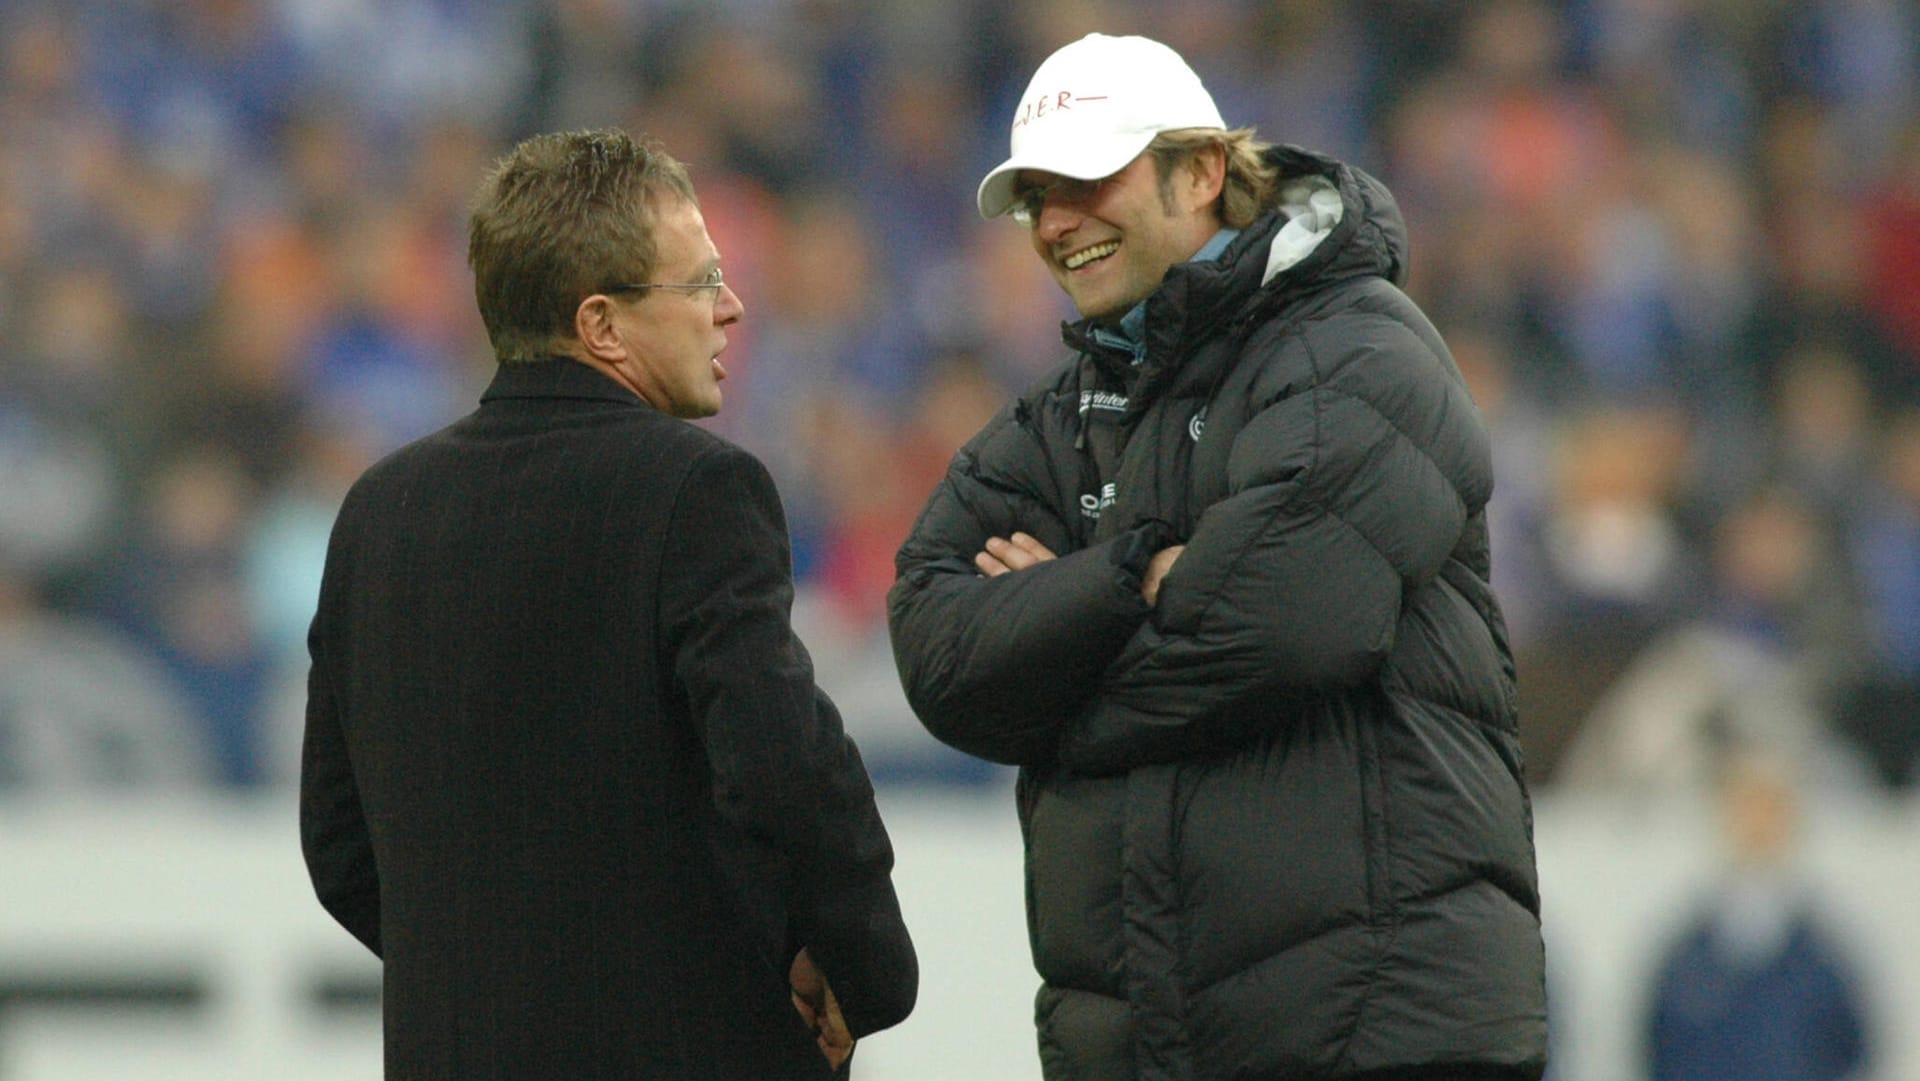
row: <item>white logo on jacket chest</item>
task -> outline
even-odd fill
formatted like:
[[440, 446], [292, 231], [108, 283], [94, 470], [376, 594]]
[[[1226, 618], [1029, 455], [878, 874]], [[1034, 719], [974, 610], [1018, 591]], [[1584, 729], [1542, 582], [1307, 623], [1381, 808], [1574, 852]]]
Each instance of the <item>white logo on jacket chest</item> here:
[[1116, 495], [1116, 485], [1110, 481], [1102, 487], [1099, 493], [1083, 493], [1079, 498], [1081, 513], [1087, 518], [1097, 520], [1105, 509], [1114, 503]]
[[1203, 405], [1191, 418], [1187, 427], [1188, 433], [1193, 442], [1199, 442], [1204, 430], [1207, 407]]

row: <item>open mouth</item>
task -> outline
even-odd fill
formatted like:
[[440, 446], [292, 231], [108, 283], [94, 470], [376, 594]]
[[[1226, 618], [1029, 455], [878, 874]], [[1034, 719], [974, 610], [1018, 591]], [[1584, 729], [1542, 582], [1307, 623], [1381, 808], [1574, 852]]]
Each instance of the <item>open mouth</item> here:
[[1061, 260], [1062, 265], [1071, 272], [1110, 256], [1118, 250], [1119, 241], [1108, 241], [1081, 249], [1068, 255]]

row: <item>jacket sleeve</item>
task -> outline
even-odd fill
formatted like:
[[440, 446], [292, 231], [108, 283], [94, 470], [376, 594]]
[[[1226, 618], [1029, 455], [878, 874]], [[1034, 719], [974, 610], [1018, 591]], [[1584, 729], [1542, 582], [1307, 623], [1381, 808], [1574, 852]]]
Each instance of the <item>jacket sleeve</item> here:
[[303, 854], [315, 892], [323, 907], [346, 929], [378, 956], [382, 956], [380, 886], [369, 829], [348, 754], [332, 683], [332, 659], [327, 641], [326, 620], [343, 564], [337, 544], [326, 574], [334, 580], [323, 586], [322, 605], [308, 636], [312, 662], [309, 672], [299, 798], [299, 822]]
[[1347, 327], [1349, 340], [1365, 341], [1315, 366], [1325, 377], [1264, 407], [1237, 436], [1228, 459], [1228, 496], [1204, 511], [1180, 558], [1161, 585], [1159, 608], [1129, 642], [1064, 740], [1062, 759], [1077, 771], [1108, 772], [1236, 744], [1286, 712], [1272, 707], [1290, 696], [1311, 696], [1351, 688], [1376, 675], [1392, 649], [1404, 597], [1440, 571], [1490, 487], [1490, 447], [1476, 407], [1429, 346], [1401, 323], [1378, 319], [1370, 327]]
[[760, 850], [770, 853], [786, 879], [790, 946], [807, 948], [825, 973], [856, 1037], [896, 1024], [911, 1011], [918, 988], [917, 960], [890, 879], [893, 855], [863, 762], [834, 705], [816, 685], [810, 657], [791, 629], [792, 579], [785, 519], [773, 481], [759, 461], [738, 448], [718, 443], [695, 463], [676, 498], [661, 577], [663, 640], [711, 765], [713, 797], [719, 817]]
[[[958, 452], [897, 556], [898, 577], [889, 597], [889, 630], [902, 684], [915, 714], [936, 738], [967, 753], [1003, 764], [1038, 765], [1055, 757], [1064, 723], [1084, 706], [1100, 675], [1144, 620], [1149, 610], [1139, 594], [1138, 536], [1132, 534], [1089, 548], [1070, 552], [1070, 535], [1059, 513], [1064, 497], [1051, 489], [1038, 436], [1024, 425], [1018, 403], [1004, 412]], [[1007, 536], [1025, 530], [1061, 556], [1025, 570], [987, 578], [972, 563], [990, 536]]]

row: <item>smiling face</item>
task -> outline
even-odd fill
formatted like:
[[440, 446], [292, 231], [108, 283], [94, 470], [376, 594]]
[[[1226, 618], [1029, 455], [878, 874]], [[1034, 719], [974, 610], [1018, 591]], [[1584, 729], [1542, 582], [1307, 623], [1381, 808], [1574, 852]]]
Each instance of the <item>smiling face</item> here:
[[1031, 236], [1034, 249], [1083, 317], [1103, 322], [1115, 321], [1158, 288], [1168, 269], [1191, 258], [1222, 227], [1216, 206], [1225, 167], [1218, 155], [1204, 155], [1172, 166], [1169, 189], [1163, 198], [1152, 153], [1143, 153], [1120, 171], [1095, 184], [1076, 183], [1047, 172], [1022, 170], [1016, 191], [1060, 185], [1033, 217]]
[[[616, 376], [658, 410], [687, 420], [714, 415], [720, 410], [722, 398], [719, 382], [727, 376], [717, 357], [727, 346], [726, 328], [741, 319], [745, 308], [727, 285], [708, 288], [681, 288], [670, 285], [614, 296], [609, 313], [623, 356], [611, 363]], [[713, 280], [719, 267], [719, 254], [710, 238], [697, 205], [684, 199], [661, 199], [653, 229], [658, 255], [652, 281], [666, 283], [698, 283]]]

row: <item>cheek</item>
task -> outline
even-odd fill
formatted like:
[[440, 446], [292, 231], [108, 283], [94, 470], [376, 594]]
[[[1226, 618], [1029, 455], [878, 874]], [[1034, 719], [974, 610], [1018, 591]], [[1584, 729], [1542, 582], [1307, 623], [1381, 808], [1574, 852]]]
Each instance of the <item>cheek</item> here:
[[683, 349], [696, 350], [705, 342], [711, 321], [689, 317], [673, 326], [672, 331], [674, 339]]

